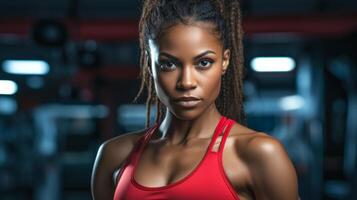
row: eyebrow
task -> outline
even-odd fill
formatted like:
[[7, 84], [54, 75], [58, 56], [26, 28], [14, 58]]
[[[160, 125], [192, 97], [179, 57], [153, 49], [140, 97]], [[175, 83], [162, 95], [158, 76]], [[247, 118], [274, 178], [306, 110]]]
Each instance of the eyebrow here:
[[[204, 52], [199, 54], [199, 55], [196, 56], [195, 55], [194, 60], [198, 60], [197, 59], [202, 57], [208, 54], [213, 53], [211, 54], [216, 54], [214, 51], [208, 50]], [[176, 57], [172, 55], [165, 52], [161, 52], [160, 51], [159, 56], [165, 56], [170, 58], [176, 61], [180, 60]]]

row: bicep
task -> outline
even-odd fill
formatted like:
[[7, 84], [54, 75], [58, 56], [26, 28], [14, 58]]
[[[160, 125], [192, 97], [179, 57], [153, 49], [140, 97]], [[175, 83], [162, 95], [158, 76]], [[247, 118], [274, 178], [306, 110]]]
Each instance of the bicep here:
[[108, 158], [108, 154], [111, 152], [108, 152], [108, 148], [105, 143], [104, 145], [103, 143], [98, 150], [96, 158], [94, 164], [92, 174], [91, 184], [92, 196], [94, 200], [106, 200], [113, 199], [114, 192], [113, 175], [112, 170], [109, 164], [110, 160]]
[[298, 198], [297, 179], [296, 172], [293, 165], [288, 156], [283, 146], [279, 142], [274, 139], [267, 139], [263, 139], [255, 145], [256, 149], [254, 151], [255, 160], [251, 166], [251, 175], [253, 179], [254, 188], [254, 192], [257, 199], [278, 200], [287, 200], [285, 199], [297, 200]]

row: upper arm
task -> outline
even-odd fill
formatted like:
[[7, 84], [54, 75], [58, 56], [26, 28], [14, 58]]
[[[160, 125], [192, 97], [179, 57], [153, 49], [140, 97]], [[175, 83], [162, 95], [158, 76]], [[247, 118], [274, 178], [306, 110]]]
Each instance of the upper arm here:
[[294, 167], [281, 143], [275, 139], [269, 136], [258, 136], [251, 140], [249, 145], [249, 169], [252, 180], [254, 193], [257, 199], [278, 200], [298, 200], [298, 186], [296, 172]]
[[91, 184], [92, 194], [93, 199], [99, 199], [101, 200], [112, 199], [114, 194], [114, 190], [112, 182], [112, 172], [113, 168], [110, 164], [110, 160], [111, 160], [110, 156], [111, 152], [110, 145], [107, 143], [103, 143], [99, 148], [97, 154], [94, 164], [92, 174]]
[[92, 196], [94, 200], [106, 200], [113, 199], [114, 194], [115, 190], [115, 184], [113, 180], [113, 176], [118, 169], [124, 162], [134, 146], [135, 143], [140, 135], [131, 133], [132, 134], [126, 134], [122, 136], [112, 139], [103, 143], [98, 149], [92, 172], [91, 185]]

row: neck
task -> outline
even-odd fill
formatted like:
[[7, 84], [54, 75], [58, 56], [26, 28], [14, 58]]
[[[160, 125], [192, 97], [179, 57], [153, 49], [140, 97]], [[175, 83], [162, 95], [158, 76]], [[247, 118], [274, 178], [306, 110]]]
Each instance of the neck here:
[[167, 144], [185, 144], [188, 140], [196, 138], [204, 138], [211, 137], [217, 124], [220, 119], [221, 115], [216, 108], [215, 104], [210, 105], [204, 112], [195, 118], [190, 120], [185, 120], [177, 118], [175, 115], [173, 115], [167, 108], [165, 117], [163, 121], [160, 125], [159, 129], [162, 134], [161, 139], [167, 140]]

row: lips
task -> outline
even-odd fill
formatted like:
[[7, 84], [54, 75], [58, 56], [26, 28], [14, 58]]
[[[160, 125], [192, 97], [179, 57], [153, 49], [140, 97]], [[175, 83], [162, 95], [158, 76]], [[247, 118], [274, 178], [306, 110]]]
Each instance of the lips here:
[[185, 96], [177, 98], [173, 101], [178, 105], [182, 107], [189, 108], [191, 108], [197, 106], [198, 103], [200, 103], [201, 99], [197, 98], [198, 97], [188, 96]]
[[201, 100], [199, 98], [191, 96], [184, 96], [182, 97], [176, 98], [175, 101], [194, 101]]

